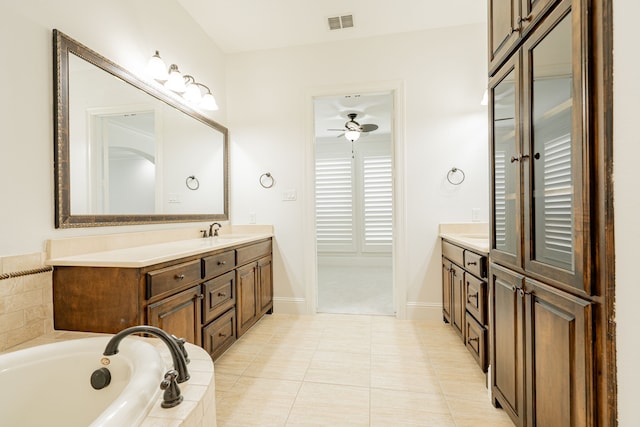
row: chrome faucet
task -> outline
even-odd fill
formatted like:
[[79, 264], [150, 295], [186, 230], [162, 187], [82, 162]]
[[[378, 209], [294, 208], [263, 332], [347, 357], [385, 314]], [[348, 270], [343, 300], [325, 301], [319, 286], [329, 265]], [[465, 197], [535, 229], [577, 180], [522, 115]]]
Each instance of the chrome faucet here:
[[181, 338], [177, 338], [161, 329], [153, 326], [143, 325], [128, 328], [121, 331], [111, 338], [107, 345], [103, 354], [105, 356], [111, 356], [118, 353], [118, 345], [122, 339], [129, 335], [139, 333], [144, 333], [155, 336], [161, 339], [169, 348], [175, 370], [178, 374], [176, 380], [179, 383], [189, 380], [190, 376], [187, 367], [189, 360], [188, 355], [184, 346], [185, 341]]
[[[215, 237], [219, 236], [218, 232], [221, 227], [222, 229], [222, 225], [216, 221], [209, 226], [209, 237]], [[213, 227], [217, 225], [217, 229]]]

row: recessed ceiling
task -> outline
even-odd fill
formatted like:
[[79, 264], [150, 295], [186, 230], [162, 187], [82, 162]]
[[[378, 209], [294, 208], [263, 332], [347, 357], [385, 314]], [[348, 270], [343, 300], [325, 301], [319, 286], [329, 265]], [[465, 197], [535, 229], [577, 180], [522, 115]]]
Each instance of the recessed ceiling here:
[[[359, 38], [486, 22], [486, 0], [286, 0], [177, 0], [225, 54], [230, 53], [297, 46]], [[353, 15], [353, 27], [336, 30], [329, 30], [328, 18], [347, 15]]]

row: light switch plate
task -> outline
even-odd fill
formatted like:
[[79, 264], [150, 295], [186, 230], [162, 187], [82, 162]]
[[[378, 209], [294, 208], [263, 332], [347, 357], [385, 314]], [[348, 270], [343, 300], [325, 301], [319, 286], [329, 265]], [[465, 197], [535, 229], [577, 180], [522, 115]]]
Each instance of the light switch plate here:
[[282, 192], [282, 200], [285, 201], [293, 201], [297, 200], [297, 191], [294, 189], [289, 189]]

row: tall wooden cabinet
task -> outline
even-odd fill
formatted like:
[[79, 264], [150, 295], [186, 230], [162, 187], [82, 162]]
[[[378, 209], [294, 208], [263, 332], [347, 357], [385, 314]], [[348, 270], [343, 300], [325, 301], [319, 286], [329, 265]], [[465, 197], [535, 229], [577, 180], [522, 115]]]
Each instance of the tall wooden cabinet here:
[[[592, 114], [595, 85], [592, 75], [594, 65], [592, 48], [594, 19], [592, 1], [587, 0], [489, 1], [489, 69], [491, 165], [492, 178], [491, 259], [489, 279], [491, 315], [491, 385], [495, 403], [504, 408], [518, 426], [588, 426], [597, 424], [598, 408], [596, 379], [601, 358], [594, 361], [598, 336], [605, 333], [596, 318], [602, 315], [602, 286], [597, 285], [594, 261], [596, 224], [592, 220], [596, 212], [592, 199], [598, 190], [594, 170], [597, 161], [593, 133], [597, 123]], [[505, 39], [509, 19], [516, 25]]]

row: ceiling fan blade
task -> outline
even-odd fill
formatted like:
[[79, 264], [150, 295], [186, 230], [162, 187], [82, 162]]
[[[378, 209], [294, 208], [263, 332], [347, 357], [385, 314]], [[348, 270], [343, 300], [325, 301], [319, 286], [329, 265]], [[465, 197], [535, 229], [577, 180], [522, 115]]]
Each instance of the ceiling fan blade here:
[[344, 129], [327, 129], [327, 131], [338, 131], [343, 132], [346, 130]]
[[362, 124], [361, 127], [362, 132], [369, 132], [374, 131], [378, 129], [378, 125], [374, 124]]

